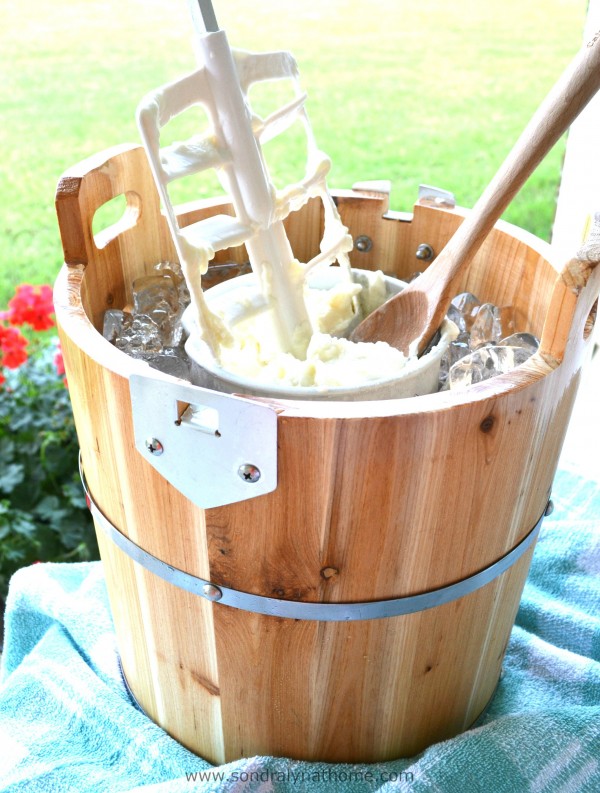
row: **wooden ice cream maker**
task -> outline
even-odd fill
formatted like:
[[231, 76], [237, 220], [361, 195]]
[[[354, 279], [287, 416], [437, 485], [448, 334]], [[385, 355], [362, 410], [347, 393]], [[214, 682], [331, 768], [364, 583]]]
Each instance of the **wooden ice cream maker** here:
[[[124, 677], [135, 699], [148, 715], [181, 743], [215, 764], [257, 754], [336, 762], [372, 762], [411, 755], [472, 725], [494, 693], [570, 415], [595, 315], [600, 273], [592, 247], [565, 265], [547, 244], [507, 223], [498, 223], [458, 286], [488, 302], [514, 306], [519, 328], [541, 337], [541, 351], [515, 370], [466, 389], [397, 400], [343, 402], [260, 399], [211, 392], [159, 372], [117, 350], [101, 334], [104, 310], [128, 304], [132, 281], [163, 261], [177, 258], [142, 147], [122, 145], [74, 166], [60, 180], [56, 202], [65, 258], [55, 289], [56, 313], [81, 450], [82, 465], [95, 519]], [[370, 240], [351, 253], [352, 266], [408, 277], [423, 264], [414, 254], [424, 244], [439, 252], [466, 212], [428, 198], [417, 202], [411, 215], [388, 212], [387, 195], [369, 190], [334, 193], [339, 212], [354, 239]], [[286, 232], [301, 262], [317, 254], [323, 221], [321, 202], [313, 200], [286, 220]], [[123, 194], [128, 208], [116, 225], [95, 236], [91, 225], [98, 207]], [[177, 218], [181, 226], [233, 209], [214, 200], [189, 206]], [[187, 404], [206, 408], [210, 421], [198, 428], [180, 419]], [[247, 260], [242, 248], [217, 253], [215, 263]]]

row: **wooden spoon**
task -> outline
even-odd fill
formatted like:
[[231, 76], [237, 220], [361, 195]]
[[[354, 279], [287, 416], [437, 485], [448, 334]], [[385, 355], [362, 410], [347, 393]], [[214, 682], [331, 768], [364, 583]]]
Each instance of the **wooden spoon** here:
[[539, 163], [600, 88], [600, 30], [588, 44], [584, 46], [537, 110], [497, 173], [471, 211], [431, 265], [400, 293], [389, 300], [366, 318], [355, 328], [350, 337], [353, 341], [384, 341], [406, 353], [416, 344], [419, 356], [424, 351], [445, 317], [450, 303], [455, 294], [455, 283], [470, 262], [504, 210]]

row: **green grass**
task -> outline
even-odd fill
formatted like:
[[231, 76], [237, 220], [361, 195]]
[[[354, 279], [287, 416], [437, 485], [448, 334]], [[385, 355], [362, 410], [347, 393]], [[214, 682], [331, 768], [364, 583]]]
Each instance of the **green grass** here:
[[[308, 109], [318, 143], [333, 159], [330, 187], [348, 187], [360, 179], [391, 179], [393, 209], [410, 210], [421, 182], [453, 190], [460, 205], [472, 206], [531, 115], [580, 45], [586, 0], [489, 0], [422, 0], [418, 3], [381, 0], [375, 4], [348, 0], [305, 0], [300, 4], [286, 0], [251, 3], [240, 0], [214, 0], [218, 19], [227, 30], [231, 45], [254, 50], [289, 49], [295, 54], [309, 98]], [[195, 67], [186, 0], [107, 0], [102, 3], [77, 1], [4, 0], [0, 14], [3, 95], [0, 130], [0, 307], [20, 282], [52, 282], [63, 262], [53, 203], [56, 182], [65, 169], [87, 156], [118, 143], [139, 140], [133, 117], [138, 100], [148, 91]], [[508, 210], [504, 217], [546, 239], [550, 234], [564, 142], [557, 145]], [[300, 168], [301, 150], [293, 139], [285, 150], [272, 147], [278, 173], [286, 180]], [[191, 186], [181, 199], [195, 197]]]

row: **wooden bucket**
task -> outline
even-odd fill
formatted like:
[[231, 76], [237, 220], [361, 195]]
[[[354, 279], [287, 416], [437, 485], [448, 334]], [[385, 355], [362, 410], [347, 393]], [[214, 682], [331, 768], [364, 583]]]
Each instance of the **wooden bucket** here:
[[[165, 423], [162, 404], [151, 403], [148, 436], [161, 441], [151, 422], [171, 433], [188, 402], [209, 400], [212, 393], [176, 391], [183, 382], [156, 372], [117, 350], [100, 333], [104, 310], [127, 304], [133, 279], [175, 255], [142, 148], [122, 145], [69, 169], [58, 185], [57, 210], [66, 261], [55, 287], [56, 311], [87, 484], [91, 496], [124, 675], [138, 703], [153, 720], [188, 748], [218, 765], [246, 755], [275, 755], [335, 762], [372, 762], [414, 754], [469, 727], [484, 710], [495, 689], [574, 400], [587, 338], [586, 322], [600, 288], [598, 271], [575, 291], [557, 277], [560, 267], [548, 245], [508, 224], [498, 224], [459, 286], [487, 301], [515, 306], [520, 325], [545, 338], [551, 356], [536, 356], [515, 371], [462, 391], [401, 400], [348, 403], [230, 399], [235, 409], [262, 409], [276, 465], [262, 495], [219, 506], [201, 507], [168, 481], [156, 467], [169, 459], [169, 440], [160, 459], [140, 441], [132, 404], [132, 383], [154, 378], [163, 387], [176, 389]], [[424, 242], [438, 252], [464, 216], [464, 211], [416, 205], [412, 216], [389, 213], [383, 194], [350, 192], [337, 193], [338, 208], [353, 237], [369, 236], [372, 249], [352, 253], [352, 266], [407, 276], [419, 267], [414, 251]], [[320, 240], [320, 206], [315, 201], [288, 220], [288, 232], [298, 258], [307, 261]], [[239, 479], [237, 462], [256, 464], [246, 450], [216, 477], [198, 441], [198, 453], [185, 464], [201, 491], [206, 481], [252, 489], [256, 483]], [[94, 237], [91, 222], [99, 206], [124, 193], [128, 208], [119, 224]], [[224, 210], [214, 201], [181, 210], [186, 223]], [[218, 443], [233, 432], [241, 438], [254, 420], [224, 429]], [[245, 260], [243, 249], [219, 253], [218, 260]]]

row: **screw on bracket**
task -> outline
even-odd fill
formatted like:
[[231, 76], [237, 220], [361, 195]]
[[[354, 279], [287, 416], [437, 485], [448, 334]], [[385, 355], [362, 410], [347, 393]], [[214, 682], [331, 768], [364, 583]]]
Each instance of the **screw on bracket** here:
[[145, 445], [147, 449], [152, 455], [159, 456], [163, 454], [164, 448], [161, 442], [156, 438], [149, 438], [145, 440]]
[[240, 478], [247, 482], [252, 483], [256, 482], [260, 479], [261, 475], [259, 468], [252, 464], [244, 464], [239, 466], [238, 470], [238, 474]]

